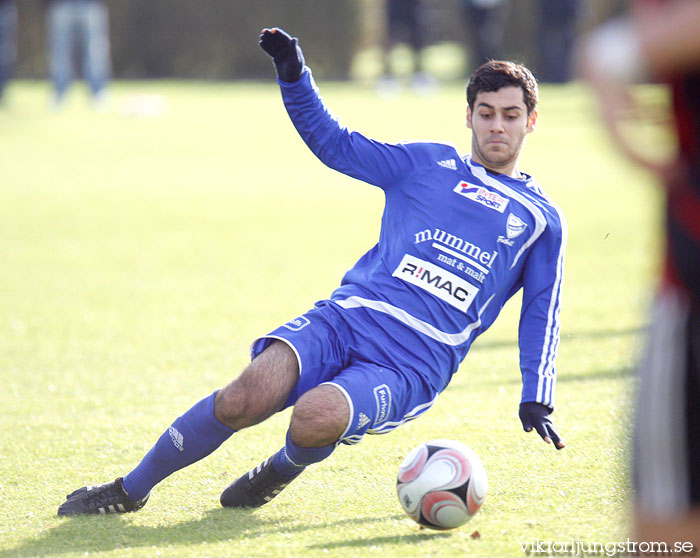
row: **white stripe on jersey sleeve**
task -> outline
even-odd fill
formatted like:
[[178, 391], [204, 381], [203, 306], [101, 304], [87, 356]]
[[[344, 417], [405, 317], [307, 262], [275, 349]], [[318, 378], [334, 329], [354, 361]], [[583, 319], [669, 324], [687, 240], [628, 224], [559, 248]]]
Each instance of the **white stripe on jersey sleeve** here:
[[551, 205], [558, 215], [562, 230], [562, 235], [559, 253], [557, 259], [557, 265], [555, 279], [552, 290], [547, 316], [546, 333], [538, 371], [539, 379], [537, 394], [538, 401], [553, 408], [554, 404], [555, 362], [558, 350], [559, 340], [560, 322], [559, 318], [561, 309], [560, 298], [563, 279], [563, 267], [568, 235], [568, 227], [566, 219], [560, 208], [554, 204]]

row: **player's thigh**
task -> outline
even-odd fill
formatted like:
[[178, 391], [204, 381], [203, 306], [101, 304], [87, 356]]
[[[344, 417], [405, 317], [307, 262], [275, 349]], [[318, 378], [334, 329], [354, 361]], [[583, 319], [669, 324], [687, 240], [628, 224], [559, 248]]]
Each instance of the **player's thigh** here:
[[345, 341], [353, 335], [347, 329], [348, 325], [339, 320], [329, 304], [319, 303], [320, 305], [306, 313], [282, 325], [254, 342], [251, 348], [251, 353], [254, 358], [261, 354], [269, 346], [277, 341], [282, 342], [288, 346], [295, 355], [299, 371], [298, 380], [290, 391], [284, 404], [285, 408], [294, 405], [302, 395], [332, 378], [345, 368], [350, 361]]
[[345, 428], [339, 437], [339, 442], [350, 444], [359, 443], [365, 434], [383, 434], [391, 431], [405, 423], [418, 417], [432, 406], [438, 394], [427, 382], [418, 375], [410, 372], [404, 372], [376, 364], [363, 361], [353, 363], [324, 385], [334, 386], [342, 393], [347, 403], [348, 419]]

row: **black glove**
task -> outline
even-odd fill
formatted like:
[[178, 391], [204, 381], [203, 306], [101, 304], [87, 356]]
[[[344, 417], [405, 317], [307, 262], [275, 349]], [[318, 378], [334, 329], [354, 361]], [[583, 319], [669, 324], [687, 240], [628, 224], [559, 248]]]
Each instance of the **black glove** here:
[[297, 38], [293, 38], [284, 31], [278, 28], [268, 29], [266, 28], [261, 31], [259, 38], [259, 43], [261, 47], [267, 54], [273, 58], [274, 63], [278, 77], [282, 82], [293, 83], [298, 81], [301, 76], [305, 61], [301, 49], [298, 45]]
[[520, 403], [519, 415], [523, 428], [526, 432], [530, 432], [534, 428], [544, 441], [548, 439], [554, 443], [555, 448], [559, 450], [565, 447], [565, 442], [557, 433], [549, 417], [551, 413], [550, 409], [541, 403], [531, 402]]

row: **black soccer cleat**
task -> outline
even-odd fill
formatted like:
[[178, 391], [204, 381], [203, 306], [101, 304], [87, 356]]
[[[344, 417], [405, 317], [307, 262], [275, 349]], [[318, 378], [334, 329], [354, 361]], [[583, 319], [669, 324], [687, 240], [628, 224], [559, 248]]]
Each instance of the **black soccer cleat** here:
[[83, 487], [73, 492], [66, 497], [66, 501], [58, 508], [58, 516], [89, 514], [108, 514], [133, 512], [142, 508], [148, 500], [150, 494], [135, 502], [129, 498], [123, 487], [123, 480], [120, 476], [115, 481], [97, 486], [89, 486]]
[[272, 465], [271, 458], [268, 458], [258, 466], [242, 476], [228, 486], [222, 493], [220, 497], [221, 505], [225, 507], [246, 508], [255, 508], [260, 507], [274, 498], [296, 478], [300, 475], [303, 469], [293, 475], [284, 475], [277, 472]]

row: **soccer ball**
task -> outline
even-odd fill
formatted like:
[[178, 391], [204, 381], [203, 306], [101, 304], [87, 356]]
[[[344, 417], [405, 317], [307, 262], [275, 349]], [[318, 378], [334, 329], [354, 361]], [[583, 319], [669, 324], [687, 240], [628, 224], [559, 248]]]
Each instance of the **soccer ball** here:
[[466, 523], [477, 513], [484, 501], [487, 490], [487, 476], [484, 466], [477, 454], [462, 442], [438, 439], [417, 446], [408, 454], [400, 465], [397, 480], [397, 490], [399, 501], [408, 515], [418, 523], [432, 529], [446, 530], [458, 527]]

